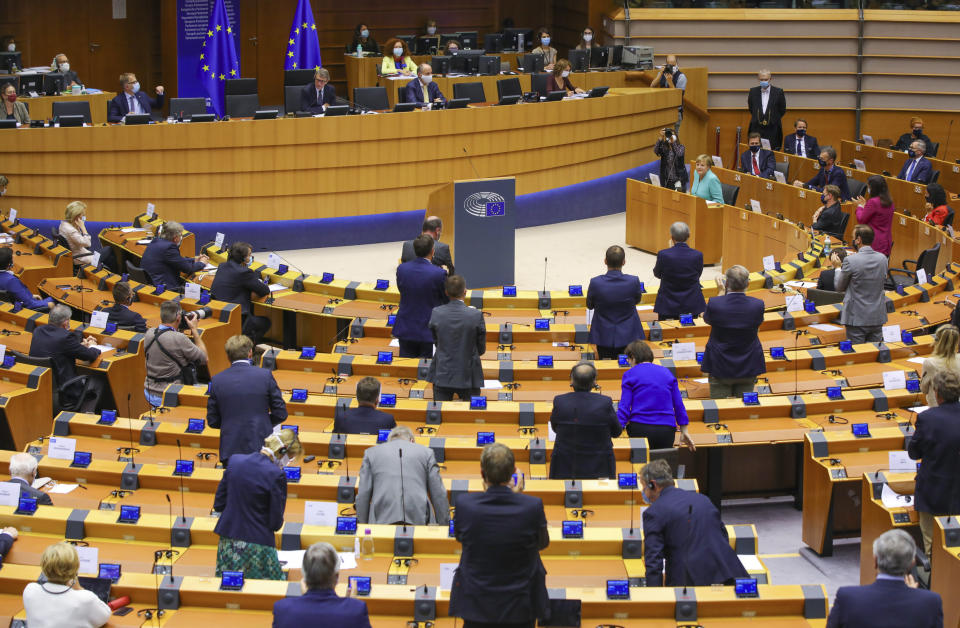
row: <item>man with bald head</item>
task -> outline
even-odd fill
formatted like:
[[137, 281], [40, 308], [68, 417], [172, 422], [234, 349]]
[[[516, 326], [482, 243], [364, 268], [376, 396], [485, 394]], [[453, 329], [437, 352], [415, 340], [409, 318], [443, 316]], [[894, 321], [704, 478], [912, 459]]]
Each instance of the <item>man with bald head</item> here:
[[427, 63], [418, 65], [417, 78], [409, 82], [404, 88], [404, 102], [424, 103], [445, 103], [446, 99], [440, 90], [438, 85], [433, 82], [433, 75], [432, 66]]
[[783, 89], [771, 85], [772, 76], [769, 70], [764, 69], [757, 73], [759, 85], [750, 88], [747, 104], [751, 115], [751, 120], [748, 132], [758, 132], [763, 139], [769, 140], [772, 150], [780, 150], [783, 140], [781, 121], [786, 112], [786, 101]]
[[[447, 272], [448, 276], [452, 276], [455, 272], [454, 265], [450, 251], [449, 245], [440, 241], [442, 230], [442, 222], [440, 218], [436, 216], [430, 216], [424, 219], [422, 227], [422, 234], [426, 234], [431, 236], [435, 242], [434, 249], [433, 263], [444, 268]], [[409, 240], [404, 242], [402, 250], [401, 263], [413, 260], [416, 256], [413, 247], [413, 240]]]
[[[680, 89], [683, 94], [687, 85], [687, 78], [678, 67], [678, 59], [676, 55], [671, 54], [666, 56], [665, 64], [651, 83], [650, 87], [655, 88], [673, 88]], [[679, 129], [681, 125], [683, 116], [683, 106], [682, 101], [678, 109], [678, 119], [674, 126], [675, 133], [679, 134]]]

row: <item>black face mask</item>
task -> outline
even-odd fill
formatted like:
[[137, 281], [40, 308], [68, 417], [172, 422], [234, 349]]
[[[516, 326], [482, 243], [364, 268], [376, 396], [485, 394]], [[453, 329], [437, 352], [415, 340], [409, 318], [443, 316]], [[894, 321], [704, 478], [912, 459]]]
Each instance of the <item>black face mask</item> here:
[[916, 137], [920, 137], [922, 134], [923, 133], [923, 129], [921, 128], [917, 129], [913, 129], [913, 135]]
[[756, 146], [750, 145], [752, 146], [749, 146], [750, 151], [754, 153], [758, 153], [760, 151], [761, 147], [762, 146]]

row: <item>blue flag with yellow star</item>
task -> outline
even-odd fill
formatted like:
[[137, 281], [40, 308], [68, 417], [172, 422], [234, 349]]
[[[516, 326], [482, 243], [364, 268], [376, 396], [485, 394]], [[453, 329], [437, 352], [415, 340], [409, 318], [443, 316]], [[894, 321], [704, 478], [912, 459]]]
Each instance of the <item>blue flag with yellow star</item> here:
[[216, 0], [211, 13], [206, 34], [201, 50], [199, 65], [200, 78], [209, 98], [209, 105], [220, 118], [225, 114], [224, 87], [226, 79], [240, 78], [239, 57], [235, 40], [236, 34], [229, 22], [224, 0]]
[[320, 48], [315, 22], [309, 0], [299, 0], [289, 35], [284, 68], [285, 70], [308, 69], [318, 69], [322, 66]]

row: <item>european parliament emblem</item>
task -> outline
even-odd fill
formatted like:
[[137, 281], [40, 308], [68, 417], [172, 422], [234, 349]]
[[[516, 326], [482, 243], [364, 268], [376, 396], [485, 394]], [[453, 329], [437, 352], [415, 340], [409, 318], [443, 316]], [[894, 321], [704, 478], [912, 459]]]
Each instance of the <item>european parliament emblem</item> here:
[[499, 216], [505, 216], [505, 202], [486, 202], [486, 217]]
[[492, 217], [505, 215], [505, 203], [506, 199], [501, 195], [494, 192], [477, 192], [469, 196], [464, 200], [463, 207], [466, 213], [478, 217]]

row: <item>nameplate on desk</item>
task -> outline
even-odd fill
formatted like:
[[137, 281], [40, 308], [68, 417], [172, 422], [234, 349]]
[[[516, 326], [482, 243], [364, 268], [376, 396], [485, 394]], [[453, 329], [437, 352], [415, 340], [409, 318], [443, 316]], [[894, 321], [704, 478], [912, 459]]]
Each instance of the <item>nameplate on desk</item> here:
[[905, 372], [901, 370], [896, 371], [885, 371], [882, 373], [884, 389], [887, 390], [891, 390], [906, 389], [906, 383]]
[[0, 505], [5, 506], [18, 506], [21, 488], [21, 484], [17, 482], [0, 482]]
[[108, 323], [109, 314], [105, 311], [99, 310], [91, 313], [91, 315], [89, 327], [96, 328], [105, 329]]
[[785, 297], [786, 312], [798, 312], [804, 310], [804, 300], [803, 295], [798, 294], [796, 295], [789, 295]]
[[327, 526], [333, 527], [336, 525], [338, 513], [337, 504], [333, 502], [309, 501], [304, 501], [304, 524], [308, 525]]
[[928, 282], [928, 278], [926, 272], [922, 267], [916, 271], [917, 283], [919, 284], [923, 284]]
[[763, 267], [765, 271], [770, 271], [775, 270], [776, 264], [773, 255], [763, 256], [762, 261]]
[[146, 208], [146, 215], [151, 218], [155, 215], [155, 205], [152, 203], [147, 203]]
[[917, 464], [915, 460], [911, 459], [906, 450], [888, 451], [888, 469], [892, 472], [915, 472], [917, 469]]
[[221, 232], [217, 232], [215, 239], [215, 245], [218, 250], [223, 248], [223, 244], [225, 239], [225, 234]]
[[882, 338], [883, 342], [901, 342], [901, 329], [899, 325], [888, 325], [882, 327]]
[[762, 213], [761, 205], [760, 205], [759, 201], [758, 201], [754, 199], [750, 199], [750, 205], [753, 212], [758, 213]]
[[672, 358], [674, 361], [685, 360], [696, 360], [696, 343], [690, 342], [688, 343], [674, 343], [672, 346]]
[[83, 574], [99, 574], [99, 550], [95, 547], [86, 547], [78, 546], [76, 549], [79, 559], [79, 568], [78, 573]]
[[47, 456], [52, 459], [73, 460], [76, 447], [76, 439], [56, 436], [48, 438], [48, 449]]
[[201, 285], [191, 282], [186, 282], [184, 290], [184, 294], [185, 298], [194, 299], [199, 300], [201, 295]]

